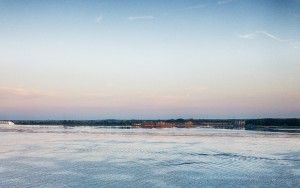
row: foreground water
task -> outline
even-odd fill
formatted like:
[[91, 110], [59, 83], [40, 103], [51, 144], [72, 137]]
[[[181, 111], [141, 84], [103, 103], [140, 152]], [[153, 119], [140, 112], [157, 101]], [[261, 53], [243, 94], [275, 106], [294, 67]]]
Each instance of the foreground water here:
[[199, 129], [110, 129], [87, 127], [77, 127], [69, 128], [59, 127], [18, 126], [14, 128], [0, 127], [0, 187], [206, 187], [300, 187], [300, 134], [259, 132], [240, 130]]

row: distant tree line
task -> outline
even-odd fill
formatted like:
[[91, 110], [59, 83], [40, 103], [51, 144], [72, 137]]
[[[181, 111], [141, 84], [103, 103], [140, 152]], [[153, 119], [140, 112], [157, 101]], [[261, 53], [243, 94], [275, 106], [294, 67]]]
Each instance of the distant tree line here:
[[113, 126], [111, 125], [120, 126], [125, 126], [132, 125], [132, 124], [140, 121], [136, 120], [15, 120], [13, 121], [15, 124], [24, 125], [57, 125], [76, 126]]
[[218, 119], [217, 120], [211, 119], [172, 119], [164, 120], [160, 119], [156, 120], [124, 120], [108, 119], [106, 120], [14, 120], [12, 121], [16, 124], [25, 125], [57, 125], [82, 126], [86, 125], [93, 126], [103, 126], [107, 125], [110, 126], [114, 125], [119, 126], [127, 126], [140, 123], [151, 122], [158, 122], [163, 121], [168, 123], [183, 124], [189, 122], [191, 122], [196, 125], [200, 124], [204, 122], [218, 122], [235, 123], [233, 122], [237, 120], [228, 120], [222, 119], [224, 120]]
[[246, 125], [251, 125], [268, 126], [275, 126], [292, 127], [300, 127], [300, 119], [295, 118], [283, 119], [277, 119], [268, 118], [264, 119], [249, 119], [244, 121], [246, 121]]
[[300, 129], [300, 119], [295, 118], [283, 119], [277, 119], [267, 118], [265, 119], [249, 119], [244, 122], [246, 123], [245, 128], [247, 130], [259, 130], [272, 131], [276, 131], [280, 129]]
[[14, 124], [25, 125], [54, 125], [77, 126], [128, 126], [136, 124], [139, 124], [147, 122], [156, 122], [163, 121], [168, 123], [183, 124], [188, 122], [192, 122], [195, 126], [205, 123], [222, 123], [233, 124], [237, 121], [242, 120], [240, 121], [245, 121], [245, 129], [255, 129], [259, 127], [274, 127], [278, 126], [279, 127], [296, 128], [300, 128], [300, 119], [295, 118], [285, 119], [273, 119], [269, 118], [263, 119], [183, 119], [179, 119], [157, 120], [118, 120], [114, 119], [100, 120], [13, 120]]

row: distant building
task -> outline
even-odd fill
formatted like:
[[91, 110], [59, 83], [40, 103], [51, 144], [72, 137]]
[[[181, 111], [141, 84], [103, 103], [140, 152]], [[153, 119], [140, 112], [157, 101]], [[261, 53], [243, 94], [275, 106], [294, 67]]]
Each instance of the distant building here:
[[139, 127], [146, 128], [170, 128], [175, 127], [175, 123], [170, 123], [162, 121], [156, 122], [152, 122], [152, 121], [150, 122], [145, 122]]
[[185, 126], [188, 127], [193, 127], [194, 125], [195, 124], [191, 121], [187, 121], [186, 123], [185, 121]]

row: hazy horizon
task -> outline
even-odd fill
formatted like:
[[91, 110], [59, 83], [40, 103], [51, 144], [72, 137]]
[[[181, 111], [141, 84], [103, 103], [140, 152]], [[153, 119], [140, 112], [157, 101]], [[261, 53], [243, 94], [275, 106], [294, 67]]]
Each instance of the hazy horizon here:
[[300, 1], [295, 0], [277, 1], [224, 0], [206, 1], [191, 0], [183, 1], [139, 1], [135, 0], [127, 1], [12, 1], [0, 0], [0, 119], [73, 119], [77, 120], [100, 119], [166, 119], [189, 118], [201, 119], [252, 118], [300, 118]]
[[176, 120], [180, 119], [189, 120], [243, 120], [262, 119], [298, 119], [300, 118], [290, 117], [281, 118], [283, 117], [271, 118], [267, 117], [251, 118], [200, 118], [186, 118], [178, 117], [176, 118], [143, 118], [139, 119], [131, 118], [126, 119], [116, 118], [96, 119], [75, 119], [77, 118], [69, 119], [31, 119], [27, 118], [23, 119], [0, 119], [0, 120], [5, 121], [104, 121], [108, 120], [125, 121], [137, 120], [138, 121], [155, 121], [159, 120], [163, 121], [168, 120]]

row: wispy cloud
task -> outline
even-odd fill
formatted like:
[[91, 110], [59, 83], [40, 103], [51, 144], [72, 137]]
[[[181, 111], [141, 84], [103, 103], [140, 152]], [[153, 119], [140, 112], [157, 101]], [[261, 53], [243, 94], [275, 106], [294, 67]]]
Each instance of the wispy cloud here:
[[175, 12], [179, 12], [183, 11], [194, 10], [201, 9], [207, 6], [206, 4], [194, 4], [196, 5], [191, 5], [186, 7], [175, 9], [170, 10], [164, 13], [164, 15], [168, 15]]
[[128, 20], [132, 21], [139, 20], [153, 20], [155, 17], [151, 15], [146, 15], [144, 16], [130, 16], [129, 15]]
[[[207, 3], [202, 3], [200, 4], [196, 4], [185, 7], [180, 8], [178, 9], [174, 9], [169, 11], [163, 14], [167, 15], [171, 12], [177, 12], [184, 11], [193, 10], [202, 9], [209, 6]], [[219, 5], [222, 5], [231, 3], [237, 0], [220, 0], [216, 2], [218, 6]]]
[[276, 35], [270, 33], [266, 31], [253, 31], [255, 32], [244, 34], [237, 35], [241, 38], [248, 39], [253, 39], [260, 35], [274, 40], [280, 42], [289, 42], [290, 40], [279, 38], [281, 37], [275, 36]]
[[256, 31], [257, 34], [260, 34], [272, 39], [279, 42], [289, 42], [290, 40], [283, 39], [272, 34], [265, 31]]
[[291, 11], [287, 13], [287, 16], [295, 17], [296, 18], [300, 18], [300, 12], [292, 11]]
[[239, 38], [248, 39], [254, 39], [259, 36], [262, 36], [268, 38], [277, 42], [284, 43], [288, 44], [294, 47], [295, 48], [299, 49], [299, 42], [290, 40], [291, 39], [284, 39], [273, 34], [269, 32], [265, 31], [253, 31], [255, 32], [244, 34], [239, 34], [238, 36]]
[[222, 5], [230, 3], [231, 3], [235, 0], [221, 0], [217, 2], [218, 5]]
[[189, 6], [188, 7], [181, 9], [183, 10], [187, 10], [196, 9], [200, 9], [206, 7], [206, 4], [199, 4], [195, 5]]
[[255, 38], [255, 34], [251, 33], [247, 34], [239, 34], [238, 36], [239, 38], [248, 39], [254, 39]]
[[103, 17], [102, 16], [98, 16], [96, 19], [96, 23], [101, 23], [103, 19]]
[[294, 16], [299, 18], [300, 17], [300, 13], [295, 13], [293, 14]]
[[25, 99], [31, 99], [38, 98], [46, 96], [48, 96], [49, 95], [45, 93], [40, 91], [29, 89], [24, 88], [20, 87], [0, 87], [0, 99], [12, 98]]

